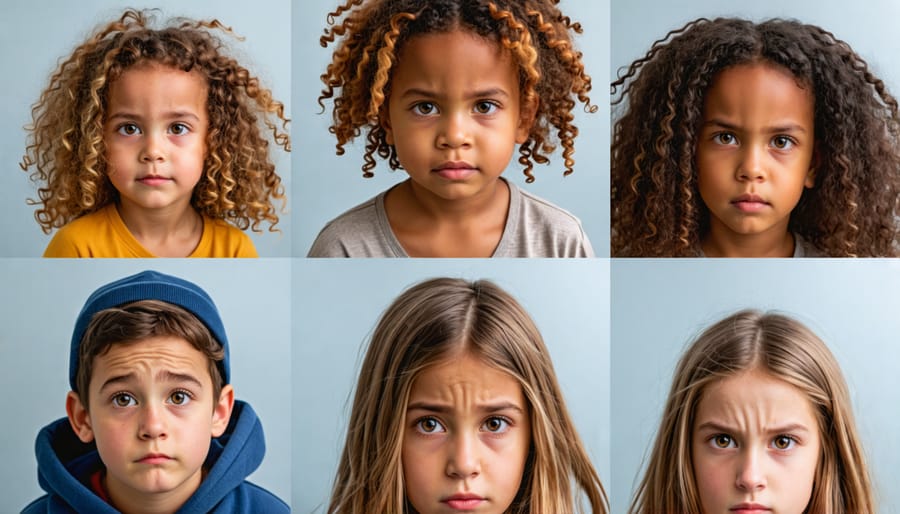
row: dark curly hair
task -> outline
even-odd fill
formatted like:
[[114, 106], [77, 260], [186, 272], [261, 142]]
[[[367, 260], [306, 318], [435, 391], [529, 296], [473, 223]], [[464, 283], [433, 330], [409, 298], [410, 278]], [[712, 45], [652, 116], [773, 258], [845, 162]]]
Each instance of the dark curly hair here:
[[580, 53], [573, 46], [570, 32], [582, 33], [580, 24], [563, 15], [556, 6], [560, 0], [348, 0], [328, 15], [329, 27], [319, 41], [324, 48], [340, 38], [331, 63], [321, 78], [326, 85], [319, 98], [319, 105], [324, 109], [323, 100], [333, 98], [333, 124], [329, 129], [337, 138], [337, 155], [343, 155], [345, 144], [366, 130], [363, 176], [370, 178], [376, 165], [373, 153], [387, 160], [393, 170], [401, 167], [394, 147], [386, 142], [386, 133], [379, 121], [385, 119], [391, 84], [392, 70], [406, 41], [420, 34], [447, 32], [461, 29], [498, 42], [509, 51], [518, 68], [523, 105], [537, 104], [537, 109], [528, 138], [519, 148], [519, 163], [523, 165], [527, 183], [533, 181], [533, 162], [544, 164], [555, 147], [550, 134], [551, 124], [556, 130], [556, 135], [563, 148], [566, 176], [572, 172], [574, 143], [578, 130], [572, 122], [575, 99], [585, 104], [586, 112], [596, 112], [597, 107], [590, 104], [591, 79], [585, 72]]
[[720, 71], [742, 63], [768, 62], [789, 70], [801, 86], [812, 88], [817, 157], [815, 186], [804, 191], [790, 218], [789, 228], [830, 257], [893, 256], [897, 253], [898, 174], [900, 170], [898, 102], [849, 45], [822, 28], [792, 20], [772, 19], [760, 23], [734, 18], [699, 19], [667, 34], [611, 84], [612, 104], [624, 110], [615, 123], [611, 150], [612, 256], [698, 256], [701, 241], [709, 229], [709, 213], [698, 192], [695, 154], [706, 92]]
[[45, 233], [116, 201], [118, 193], [108, 179], [103, 132], [110, 85], [130, 67], [150, 62], [189, 72], [198, 71], [208, 84], [207, 106], [209, 123], [203, 175], [193, 191], [191, 205], [200, 214], [229, 221], [241, 229], [259, 230], [260, 222], [268, 221], [273, 232], [278, 221], [273, 199], [284, 205], [284, 189], [269, 156], [269, 142], [263, 133], [269, 130], [275, 143], [290, 152], [290, 144], [283, 104], [273, 99], [271, 92], [233, 58], [225, 55], [223, 43], [210, 31], [215, 28], [231, 35], [233, 30], [217, 21], [173, 20], [169, 26], [158, 30], [149, 27], [153, 20], [150, 11], [126, 10], [120, 18], [97, 31], [65, 60], [52, 75], [49, 83], [32, 109], [33, 122], [28, 128], [31, 137], [20, 167], [25, 170], [35, 167], [30, 179], [39, 184], [39, 200], [28, 200], [31, 205], [40, 205], [34, 216]]

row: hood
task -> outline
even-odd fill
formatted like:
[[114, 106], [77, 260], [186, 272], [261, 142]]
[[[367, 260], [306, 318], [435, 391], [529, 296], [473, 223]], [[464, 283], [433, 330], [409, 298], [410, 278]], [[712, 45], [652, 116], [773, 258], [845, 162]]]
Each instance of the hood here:
[[[35, 443], [39, 486], [49, 494], [26, 508], [26, 512], [89, 512], [93, 514], [117, 514], [117, 510], [99, 498], [89, 487], [89, 477], [103, 466], [94, 443], [83, 444], [72, 430], [67, 418], [60, 418], [40, 430]], [[241, 486], [245, 478], [259, 467], [265, 452], [264, 434], [261, 423], [250, 405], [237, 399], [228, 426], [222, 436], [211, 440], [209, 452], [204, 465], [207, 474], [200, 486], [178, 512], [183, 513], [210, 512], [233, 490]]]

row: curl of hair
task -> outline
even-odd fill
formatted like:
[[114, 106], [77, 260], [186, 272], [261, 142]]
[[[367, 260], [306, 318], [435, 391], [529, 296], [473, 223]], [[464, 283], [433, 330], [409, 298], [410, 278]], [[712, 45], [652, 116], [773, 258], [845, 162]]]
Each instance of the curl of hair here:
[[802, 236], [825, 254], [834, 257], [897, 255], [897, 220], [900, 185], [900, 120], [897, 101], [850, 46], [821, 28], [791, 20], [772, 19], [758, 23], [735, 18], [697, 19], [659, 40], [611, 84], [614, 106], [624, 103], [614, 127], [611, 151], [612, 234], [611, 245], [613, 256], [696, 256], [709, 226], [709, 212], [698, 192], [695, 154], [706, 92], [720, 71], [735, 65], [762, 62], [776, 65], [792, 73], [800, 87], [809, 88], [814, 96], [815, 186], [804, 191], [790, 218], [789, 230]]
[[79, 344], [78, 367], [76, 373], [76, 392], [85, 407], [89, 407], [89, 387], [94, 364], [94, 359], [107, 353], [112, 346], [122, 344], [137, 344], [146, 339], [157, 337], [174, 337], [183, 339], [207, 358], [213, 391], [213, 398], [218, 399], [224, 385], [219, 365], [224, 359], [225, 351], [206, 326], [192, 313], [176, 305], [157, 300], [142, 300], [99, 311], [91, 319]]
[[39, 205], [34, 217], [46, 233], [117, 200], [118, 194], [109, 181], [103, 134], [110, 85], [132, 66], [154, 64], [200, 74], [208, 86], [207, 107], [209, 121], [203, 175], [193, 191], [191, 205], [200, 214], [228, 221], [243, 230], [261, 231], [259, 224], [267, 221], [272, 232], [279, 219], [273, 201], [285, 204], [284, 188], [269, 155], [269, 141], [264, 134], [270, 131], [272, 140], [286, 151], [291, 150], [283, 104], [273, 98], [270, 90], [260, 85], [259, 80], [233, 58], [226, 55], [224, 45], [212, 32], [213, 28], [232, 35], [232, 30], [216, 20], [207, 21], [173, 20], [169, 26], [159, 29], [149, 28], [153, 20], [150, 11], [126, 10], [120, 18], [97, 31], [78, 47], [56, 70], [32, 110], [33, 123], [26, 128], [30, 135], [21, 166], [24, 171], [34, 168], [29, 178], [37, 184], [39, 200], [28, 200], [29, 205]]
[[821, 445], [821, 451], [808, 508], [803, 512], [838, 514], [875, 514], [871, 483], [853, 415], [849, 392], [837, 361], [824, 343], [809, 329], [794, 319], [780, 314], [743, 310], [729, 316], [706, 329], [687, 349], [678, 363], [660, 425], [647, 467], [630, 509], [629, 514], [698, 514], [702, 512], [692, 459], [692, 437], [696, 413], [705, 387], [712, 382], [753, 370], [760, 370], [797, 388], [808, 398], [816, 414]]
[[319, 40], [323, 48], [339, 39], [331, 61], [321, 78], [325, 86], [319, 98], [319, 104], [324, 111], [324, 100], [333, 99], [333, 123], [329, 129], [337, 138], [337, 155], [344, 154], [344, 145], [366, 131], [363, 177], [371, 177], [376, 164], [374, 154], [386, 160], [393, 170], [401, 167], [394, 147], [388, 144], [381, 121], [386, 120], [393, 70], [402, 54], [404, 44], [416, 35], [464, 30], [498, 43], [510, 53], [518, 70], [523, 116], [533, 119], [527, 140], [519, 146], [519, 161], [528, 182], [533, 182], [533, 163], [546, 164], [558, 141], [562, 145], [566, 176], [574, 170], [574, 140], [578, 133], [572, 112], [577, 100], [584, 103], [586, 112], [596, 112], [597, 107], [590, 104], [591, 78], [585, 73], [581, 53], [574, 48], [571, 33], [581, 33], [581, 26], [563, 15], [556, 6], [559, 0], [382, 0], [373, 1], [348, 0], [328, 15], [329, 26]]
[[401, 453], [404, 430], [407, 425], [405, 410], [413, 383], [422, 371], [429, 367], [469, 353], [518, 380], [527, 401], [532, 430], [531, 446], [518, 494], [507, 512], [511, 514], [546, 513], [570, 514], [584, 511], [576, 487], [586, 496], [592, 513], [606, 514], [608, 502], [601, 483], [579, 438], [564, 402], [549, 355], [538, 330], [524, 309], [506, 292], [489, 281], [468, 282], [460, 279], [440, 278], [419, 283], [402, 293], [383, 314], [375, 330], [363, 362], [354, 398], [348, 431], [328, 510], [328, 514], [404, 514], [412, 511], [405, 498]]

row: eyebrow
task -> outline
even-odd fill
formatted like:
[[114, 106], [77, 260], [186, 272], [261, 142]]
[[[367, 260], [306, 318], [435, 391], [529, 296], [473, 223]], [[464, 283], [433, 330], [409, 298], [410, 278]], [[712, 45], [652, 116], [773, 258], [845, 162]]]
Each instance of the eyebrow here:
[[[162, 382], [189, 383], [198, 388], [202, 388], [202, 383], [199, 379], [192, 375], [187, 373], [181, 373], [164, 370], [158, 373], [156, 379]], [[135, 380], [137, 376], [133, 373], [125, 373], [127, 374], [118, 375], [111, 377], [101, 384], [100, 391], [117, 384], [126, 384]]]
[[[200, 119], [198, 115], [191, 111], [171, 111], [163, 114], [162, 119], [178, 119], [191, 118], [198, 122]], [[108, 122], [116, 119], [131, 120], [129, 119], [142, 120], [141, 116], [137, 114], [125, 111], [121, 112], [117, 112], [110, 115], [107, 119]]]
[[[476, 406], [480, 412], [491, 413], [511, 410], [525, 416], [525, 411], [518, 405], [512, 402], [499, 402], [497, 403], [483, 404]], [[443, 414], [452, 411], [451, 405], [446, 405], [423, 402], [412, 402], [407, 407], [407, 411], [416, 410], [421, 410]]]
[[[763, 130], [768, 133], [789, 132], [797, 132], [806, 133], [807, 131], [804, 127], [798, 124], [788, 123], [789, 124], [767, 127]], [[743, 128], [738, 125], [736, 125], [717, 118], [713, 118], [705, 121], [701, 126], [717, 126], [728, 130], [737, 131]]]
[[[500, 97], [509, 98], [510, 95], [502, 88], [489, 88], [470, 92], [463, 95], [467, 98]], [[419, 88], [410, 88], [403, 91], [399, 98], [404, 98], [412, 96], [418, 96], [428, 98], [438, 98], [440, 95], [428, 90]]]
[[[810, 429], [806, 425], [799, 423], [788, 423], [788, 424], [776, 426], [766, 430], [766, 433], [771, 434], [793, 433], [800, 432], [810, 432]], [[709, 421], [701, 424], [694, 430], [697, 432], [708, 430], [717, 432], [732, 433], [736, 433], [735, 429], [724, 424], [713, 421]]]

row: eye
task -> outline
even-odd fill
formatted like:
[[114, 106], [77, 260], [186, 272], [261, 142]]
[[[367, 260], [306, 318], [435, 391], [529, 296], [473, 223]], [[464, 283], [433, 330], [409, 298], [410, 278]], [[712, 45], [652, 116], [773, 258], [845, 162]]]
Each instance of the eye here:
[[124, 135], [129, 136], [139, 134], [141, 133], [140, 128], [136, 124], [132, 123], [126, 123], [119, 126], [117, 130], [118, 133]]
[[122, 392], [116, 394], [112, 396], [112, 402], [115, 407], [127, 407], [136, 405], [136, 399], [131, 395], [127, 393]]
[[482, 426], [483, 429], [489, 432], [496, 433], [504, 433], [508, 431], [511, 426], [510, 422], [506, 419], [498, 416], [494, 416], [487, 419]]
[[729, 132], [721, 132], [713, 135], [713, 141], [720, 144], [725, 145], [737, 145], [737, 139], [735, 135]]
[[416, 421], [415, 428], [420, 432], [426, 434], [430, 434], [439, 432], [443, 432], [446, 430], [443, 426], [436, 418], [432, 417], [425, 417]]
[[192, 399], [191, 395], [186, 391], [178, 390], [171, 393], [169, 397], [168, 402], [175, 405], [185, 405], [189, 403]]
[[190, 128], [186, 124], [182, 123], [175, 123], [170, 126], [169, 130], [171, 134], [178, 135], [184, 135], [190, 132]]
[[775, 437], [772, 441], [772, 447], [778, 450], [788, 450], [793, 449], [797, 442], [793, 437], [786, 435], [780, 435]]
[[436, 113], [437, 109], [436, 105], [431, 102], [419, 102], [413, 106], [413, 110], [418, 114], [423, 115], [431, 115]]
[[715, 448], [721, 449], [734, 448], [737, 446], [734, 440], [730, 435], [726, 434], [717, 434], [709, 440], [711, 445]]
[[793, 147], [795, 143], [790, 137], [780, 135], [774, 137], [771, 142], [772, 146], [780, 150], [787, 150]]
[[479, 114], [490, 114], [496, 111], [499, 107], [495, 102], [489, 101], [478, 101], [474, 107], [474, 111]]

